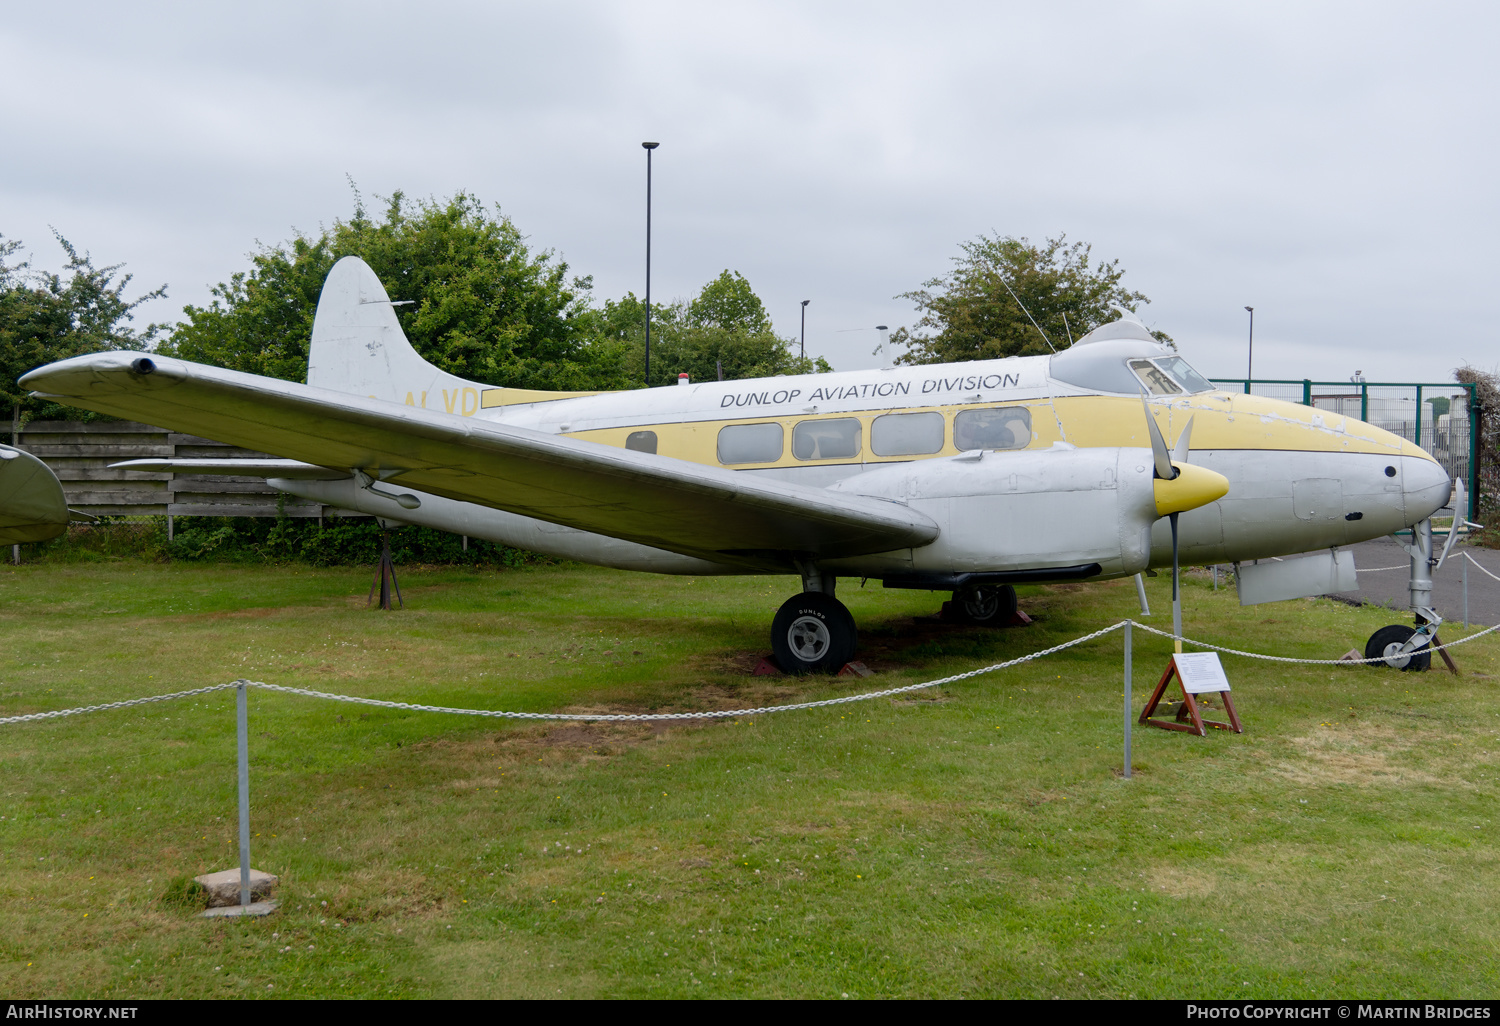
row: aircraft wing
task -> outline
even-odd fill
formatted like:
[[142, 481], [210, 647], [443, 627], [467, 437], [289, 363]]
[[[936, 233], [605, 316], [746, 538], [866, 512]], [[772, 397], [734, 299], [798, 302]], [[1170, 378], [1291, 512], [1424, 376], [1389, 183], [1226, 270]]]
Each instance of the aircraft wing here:
[[788, 484], [752, 475], [461, 416], [420, 409], [173, 359], [120, 352], [81, 356], [33, 370], [21, 379], [22, 385], [74, 405], [227, 442], [325, 468], [358, 468], [376, 479], [672, 551], [749, 566], [792, 570], [795, 559], [849, 556], [927, 544], [938, 536], [938, 526], [926, 516], [893, 501]]

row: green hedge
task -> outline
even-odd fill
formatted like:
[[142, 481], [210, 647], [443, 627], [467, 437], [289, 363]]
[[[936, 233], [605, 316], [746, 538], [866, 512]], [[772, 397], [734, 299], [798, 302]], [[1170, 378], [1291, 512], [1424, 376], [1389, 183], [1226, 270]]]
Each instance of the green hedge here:
[[[162, 561], [301, 562], [319, 566], [373, 564], [379, 558], [381, 530], [375, 518], [325, 518], [323, 524], [305, 518], [175, 517], [172, 541], [168, 542], [166, 516], [144, 517], [102, 517], [97, 524], [71, 526], [66, 534], [50, 541], [21, 546], [22, 562], [82, 562], [134, 558]], [[471, 538], [465, 552], [460, 536], [430, 528], [407, 526], [391, 530], [392, 558], [399, 564], [431, 564], [485, 566], [514, 566], [554, 560], [526, 551]]]

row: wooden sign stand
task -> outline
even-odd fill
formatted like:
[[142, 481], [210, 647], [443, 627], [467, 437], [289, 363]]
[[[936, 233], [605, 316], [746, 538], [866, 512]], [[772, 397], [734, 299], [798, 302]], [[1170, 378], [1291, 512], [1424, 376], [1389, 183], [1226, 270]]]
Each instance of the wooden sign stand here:
[[[1232, 701], [1227, 680], [1224, 676], [1216, 653], [1178, 653], [1173, 656], [1139, 718], [1140, 723], [1170, 730], [1194, 733], [1202, 737], [1207, 737], [1206, 726], [1244, 733]], [[1152, 718], [1173, 676], [1178, 678], [1183, 690], [1183, 702], [1173, 721]], [[1228, 723], [1203, 719], [1195, 695], [1219, 693], [1229, 718]]]

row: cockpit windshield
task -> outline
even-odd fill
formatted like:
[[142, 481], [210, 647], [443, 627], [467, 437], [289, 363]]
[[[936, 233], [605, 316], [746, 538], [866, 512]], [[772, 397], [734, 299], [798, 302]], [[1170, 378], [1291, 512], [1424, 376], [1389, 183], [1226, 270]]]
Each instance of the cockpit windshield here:
[[1152, 395], [1171, 395], [1180, 394], [1185, 390], [1163, 370], [1150, 360], [1144, 359], [1129, 360], [1129, 368]]
[[1055, 379], [1093, 391], [1133, 394], [1146, 390], [1152, 395], [1171, 396], [1211, 391], [1215, 387], [1184, 360], [1153, 340], [1108, 339], [1075, 346], [1051, 357], [1049, 372]]
[[1213, 390], [1215, 386], [1190, 366], [1182, 357], [1172, 356], [1155, 359], [1155, 364], [1167, 373], [1189, 393]]

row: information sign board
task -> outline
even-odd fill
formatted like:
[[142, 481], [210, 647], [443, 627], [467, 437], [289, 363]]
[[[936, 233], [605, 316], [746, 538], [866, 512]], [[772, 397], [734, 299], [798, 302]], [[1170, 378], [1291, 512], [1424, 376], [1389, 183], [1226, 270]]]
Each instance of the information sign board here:
[[1197, 652], [1193, 653], [1178, 653], [1173, 656], [1183, 690], [1188, 694], [1218, 693], [1231, 691], [1217, 652]]

